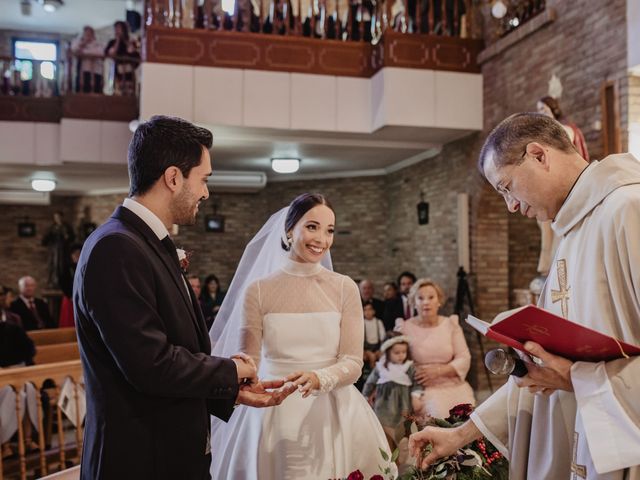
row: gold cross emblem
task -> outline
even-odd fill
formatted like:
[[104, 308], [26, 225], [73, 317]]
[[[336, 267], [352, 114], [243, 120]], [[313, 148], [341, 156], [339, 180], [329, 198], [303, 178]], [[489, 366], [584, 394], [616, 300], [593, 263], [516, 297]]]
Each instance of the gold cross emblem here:
[[576, 432], [574, 432], [573, 453], [573, 458], [571, 466], [572, 480], [576, 480], [579, 478], [587, 479], [587, 470], [585, 466], [577, 464], [577, 453], [579, 434]]
[[551, 295], [552, 303], [561, 302], [561, 308], [563, 317], [568, 319], [568, 309], [569, 291], [570, 287], [567, 286], [567, 277], [566, 260], [562, 259], [557, 261], [557, 268], [556, 266], [559, 288], [559, 290], [551, 290]]

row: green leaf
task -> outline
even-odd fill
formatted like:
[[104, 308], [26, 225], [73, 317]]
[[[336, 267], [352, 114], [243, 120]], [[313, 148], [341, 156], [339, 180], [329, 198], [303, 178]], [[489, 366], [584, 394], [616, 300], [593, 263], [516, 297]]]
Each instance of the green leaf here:
[[399, 450], [397, 447], [393, 452], [391, 459], [391, 462], [395, 462], [397, 459], [399, 455]]
[[382, 457], [385, 461], [389, 461], [389, 457], [388, 453], [381, 448], [379, 450], [382, 456]]

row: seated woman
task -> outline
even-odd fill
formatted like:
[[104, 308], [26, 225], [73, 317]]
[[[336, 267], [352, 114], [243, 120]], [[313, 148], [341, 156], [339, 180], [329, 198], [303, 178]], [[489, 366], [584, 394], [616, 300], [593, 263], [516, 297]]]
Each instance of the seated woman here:
[[475, 398], [471, 386], [465, 381], [470, 365], [470, 353], [456, 315], [446, 317], [439, 314], [439, 309], [445, 300], [442, 288], [436, 283], [428, 279], [419, 279], [413, 286], [409, 294], [409, 301], [417, 309], [417, 315], [405, 321], [399, 321], [397, 329], [409, 338], [410, 352], [416, 367], [415, 379], [425, 388], [422, 397], [423, 412], [429, 416], [443, 418], [447, 417], [450, 409], [457, 404], [468, 403], [475, 405]]

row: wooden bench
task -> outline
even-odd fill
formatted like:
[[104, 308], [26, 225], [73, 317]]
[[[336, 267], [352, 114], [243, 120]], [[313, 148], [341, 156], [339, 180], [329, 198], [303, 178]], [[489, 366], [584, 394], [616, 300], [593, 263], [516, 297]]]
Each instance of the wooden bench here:
[[58, 344], [75, 342], [77, 341], [76, 332], [74, 327], [68, 327], [64, 328], [52, 329], [32, 330], [27, 332], [28, 337], [29, 336], [36, 346]]
[[37, 365], [41, 365], [80, 359], [78, 344], [75, 341], [66, 343], [36, 346], [36, 354], [34, 358], [34, 363]]
[[[11, 387], [17, 392], [22, 391], [26, 383], [32, 383], [38, 392], [42, 391], [46, 383], [55, 385], [45, 389], [50, 392], [51, 405], [51, 416], [55, 415], [58, 426], [58, 448], [54, 450], [46, 450], [45, 437], [45, 424], [43, 406], [40, 395], [37, 395], [38, 441], [38, 448], [37, 453], [27, 453], [26, 440], [21, 420], [18, 424], [18, 457], [14, 459], [3, 459], [0, 455], [0, 480], [10, 474], [12, 479], [17, 475], [23, 480], [27, 478], [27, 470], [35, 470], [43, 476], [50, 471], [63, 471], [68, 465], [68, 460], [72, 460], [73, 465], [80, 462], [82, 447], [82, 425], [75, 429], [75, 441], [73, 445], [68, 445], [65, 441], [63, 429], [64, 424], [61, 410], [57, 405], [57, 400], [60, 395], [60, 390], [66, 379], [70, 378], [76, 386], [81, 385], [82, 369], [80, 360], [70, 361], [18, 368], [0, 369], [0, 388]], [[78, 403], [78, 389], [74, 387], [74, 399]], [[17, 400], [16, 415], [18, 415], [20, 402]], [[76, 412], [78, 411], [76, 402]]]

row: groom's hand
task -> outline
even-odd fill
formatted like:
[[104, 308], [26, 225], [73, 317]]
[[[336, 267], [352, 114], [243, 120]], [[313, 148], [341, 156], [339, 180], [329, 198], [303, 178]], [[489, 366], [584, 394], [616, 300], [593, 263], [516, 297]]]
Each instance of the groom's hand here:
[[239, 384], [254, 384], [258, 382], [257, 372], [257, 368], [255, 363], [251, 357], [243, 353], [238, 353], [230, 357], [236, 363], [238, 379]]
[[281, 404], [283, 400], [297, 389], [293, 383], [282, 380], [268, 380], [260, 381], [250, 385], [241, 385], [236, 402], [242, 404], [258, 408], [275, 406]]

